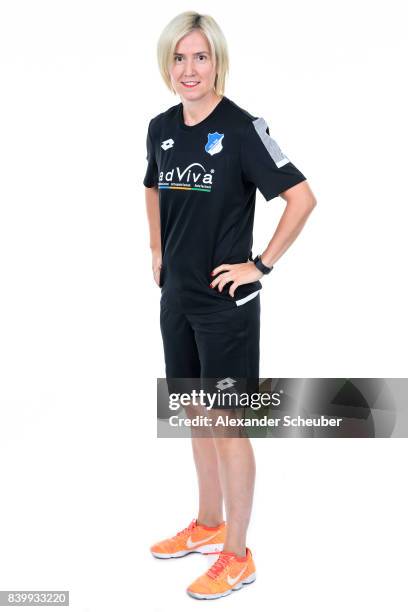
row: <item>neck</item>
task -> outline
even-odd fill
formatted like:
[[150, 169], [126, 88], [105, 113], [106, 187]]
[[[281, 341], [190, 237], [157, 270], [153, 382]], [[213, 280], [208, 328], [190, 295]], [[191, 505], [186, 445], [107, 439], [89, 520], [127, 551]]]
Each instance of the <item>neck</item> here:
[[205, 119], [219, 103], [223, 97], [216, 94], [214, 90], [199, 99], [197, 100], [190, 100], [182, 99], [184, 121], [186, 125], [194, 125]]

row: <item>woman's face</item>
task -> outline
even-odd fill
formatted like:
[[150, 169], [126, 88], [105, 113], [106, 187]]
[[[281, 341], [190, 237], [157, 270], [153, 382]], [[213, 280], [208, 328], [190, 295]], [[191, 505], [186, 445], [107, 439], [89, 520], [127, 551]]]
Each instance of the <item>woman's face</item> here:
[[179, 41], [176, 47], [170, 70], [171, 83], [175, 91], [182, 99], [189, 100], [197, 100], [205, 96], [214, 89], [216, 73], [216, 66], [211, 57], [209, 45], [205, 36], [198, 30], [194, 30]]

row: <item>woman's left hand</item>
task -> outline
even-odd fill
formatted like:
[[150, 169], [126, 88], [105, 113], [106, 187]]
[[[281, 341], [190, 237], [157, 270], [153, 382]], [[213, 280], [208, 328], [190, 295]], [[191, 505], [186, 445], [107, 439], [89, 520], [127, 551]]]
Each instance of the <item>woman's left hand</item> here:
[[[213, 276], [219, 274], [216, 279], [211, 282], [210, 287], [217, 288], [221, 293], [227, 282], [232, 282], [228, 292], [231, 297], [234, 297], [235, 290], [238, 286], [259, 280], [263, 275], [262, 273], [251, 260], [247, 262], [236, 264], [222, 264], [214, 269], [211, 274]], [[222, 275], [218, 273], [223, 272]]]

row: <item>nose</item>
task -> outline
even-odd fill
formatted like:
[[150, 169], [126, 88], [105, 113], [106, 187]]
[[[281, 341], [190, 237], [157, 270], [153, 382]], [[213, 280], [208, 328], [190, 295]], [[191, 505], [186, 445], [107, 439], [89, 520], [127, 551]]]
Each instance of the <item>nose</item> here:
[[185, 69], [185, 77], [190, 77], [194, 75], [194, 68], [193, 57], [192, 59], [191, 57], [186, 60]]

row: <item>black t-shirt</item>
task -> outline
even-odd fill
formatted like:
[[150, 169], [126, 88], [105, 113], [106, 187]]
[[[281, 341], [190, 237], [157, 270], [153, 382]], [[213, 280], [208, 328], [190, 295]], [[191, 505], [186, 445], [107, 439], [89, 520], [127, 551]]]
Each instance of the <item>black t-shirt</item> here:
[[269, 134], [269, 129], [264, 119], [255, 117], [224, 96], [211, 113], [201, 122], [190, 127], [184, 124], [182, 102], [155, 117], [149, 123], [147, 138], [147, 155], [148, 165], [144, 181], [146, 187], [158, 186], [159, 191], [162, 258], [160, 284], [162, 288], [162, 302], [169, 307], [188, 313], [207, 313], [239, 306], [263, 287], [259, 281], [238, 286], [233, 299], [227, 292], [231, 284], [227, 283], [222, 292], [208, 287], [213, 279], [210, 272], [221, 263], [242, 263], [252, 259], [253, 227], [257, 187], [268, 201], [306, 178], [287, 158]]

